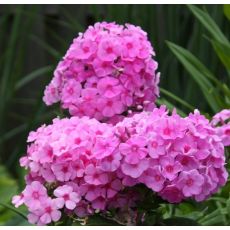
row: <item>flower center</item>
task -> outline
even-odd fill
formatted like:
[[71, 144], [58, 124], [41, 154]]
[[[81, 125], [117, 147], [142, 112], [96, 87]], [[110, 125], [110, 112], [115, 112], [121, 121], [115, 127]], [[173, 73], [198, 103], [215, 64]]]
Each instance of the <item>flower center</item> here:
[[163, 130], [164, 135], [170, 135], [171, 131], [168, 127], [164, 129], [164, 132]]
[[131, 43], [127, 43], [126, 45], [127, 49], [132, 49], [133, 48], [133, 44]]
[[32, 197], [35, 199], [39, 199], [39, 195], [38, 191], [35, 191], [32, 193]]
[[62, 167], [62, 171], [63, 173], [67, 173], [68, 172], [68, 168], [69, 167], [66, 166]]
[[190, 178], [186, 181], [186, 185], [190, 187], [191, 186], [192, 186], [194, 182], [192, 178]]
[[74, 142], [76, 142], [74, 143], [79, 145], [81, 143], [81, 139], [79, 138], [75, 138]]
[[105, 104], [109, 107], [112, 107], [113, 105], [113, 101], [107, 101], [107, 104]]
[[110, 54], [113, 52], [113, 48], [111, 47], [107, 47], [106, 51], [109, 55]]
[[151, 145], [154, 149], [155, 148], [158, 146], [158, 143], [155, 141], [153, 141]]
[[173, 166], [171, 165], [167, 165], [166, 167], [166, 171], [170, 173], [173, 172]]
[[88, 53], [89, 51], [89, 47], [86, 46], [84, 47], [83, 48], [84, 53]]
[[51, 213], [52, 212], [52, 208], [49, 206], [45, 208], [46, 213]]
[[160, 181], [161, 178], [160, 175], [155, 175], [154, 179], [155, 177], [155, 181], [158, 181], [156, 182]]
[[184, 152], [186, 153], [192, 148], [188, 145], [185, 145], [184, 148]]
[[113, 157], [112, 155], [109, 155], [107, 158], [108, 161], [111, 162], [112, 162], [114, 158]]
[[188, 159], [187, 158], [183, 158], [181, 162], [183, 166], [184, 165], [188, 165]]
[[134, 153], [135, 152], [138, 150], [138, 146], [136, 145], [132, 145], [131, 149]]
[[69, 88], [68, 91], [68, 92], [71, 96], [74, 92], [73, 88]]
[[227, 135], [230, 135], [230, 129], [226, 129], [224, 133]]
[[64, 198], [65, 201], [69, 200], [69, 195], [68, 194], [64, 194], [63, 198]]

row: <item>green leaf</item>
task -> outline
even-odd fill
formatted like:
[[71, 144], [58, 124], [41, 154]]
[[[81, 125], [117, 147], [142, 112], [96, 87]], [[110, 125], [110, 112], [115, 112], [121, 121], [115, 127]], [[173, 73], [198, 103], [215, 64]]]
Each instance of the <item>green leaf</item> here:
[[219, 209], [215, 209], [214, 211], [206, 215], [198, 221], [201, 225], [209, 226], [214, 225], [220, 225], [222, 224], [224, 220], [223, 221], [223, 217]]
[[17, 192], [17, 184], [15, 180], [11, 178], [9, 174], [7, 172], [5, 168], [5, 167], [0, 165], [0, 203], [6, 203], [10, 201], [11, 201], [12, 196], [16, 194]]
[[27, 75], [21, 79], [16, 83], [15, 88], [17, 90], [21, 88], [33, 80], [40, 76], [51, 72], [52, 68], [53, 70], [52, 66], [47, 66], [40, 68]]
[[0, 202], [0, 205], [6, 208], [7, 209], [8, 209], [16, 214], [20, 216], [26, 220], [27, 220], [27, 216], [23, 213], [21, 212], [17, 209], [12, 206], [5, 204]]
[[211, 82], [210, 81], [206, 76], [208, 74], [213, 77], [207, 69], [195, 56], [185, 49], [175, 44], [168, 41], [167, 40], [167, 44], [171, 50], [173, 52], [193, 78], [196, 81], [200, 87], [210, 107], [212, 108], [213, 112], [217, 112], [221, 109], [223, 105], [221, 103], [222, 100]]
[[171, 217], [173, 218], [168, 218], [162, 221], [162, 225], [171, 226], [198, 226], [199, 224], [194, 220], [189, 218], [181, 217]]
[[52, 46], [45, 42], [41, 39], [33, 35], [31, 35], [32, 40], [35, 41], [35, 42], [46, 50], [47, 50], [47, 52], [55, 58], [58, 59], [60, 59], [62, 55], [61, 54], [61, 53], [54, 48]]
[[195, 16], [200, 22], [209, 32], [215, 40], [216, 40], [223, 43], [229, 43], [228, 40], [219, 28], [217, 24], [215, 22], [210, 16], [209, 14], [197, 7], [193, 5], [188, 5], [188, 7]]
[[224, 12], [225, 16], [229, 19], [227, 20], [230, 20], [230, 5], [228, 4], [224, 4], [223, 8], [224, 6]]
[[169, 97], [178, 102], [182, 105], [186, 107], [190, 110], [192, 111], [196, 108], [195, 107], [191, 105], [187, 102], [180, 98], [175, 95], [167, 90], [162, 88], [160, 88], [161, 93]]
[[214, 48], [220, 59], [226, 68], [228, 72], [229, 70], [230, 72], [230, 45], [227, 45], [220, 42], [219, 41], [211, 40], [211, 42]]

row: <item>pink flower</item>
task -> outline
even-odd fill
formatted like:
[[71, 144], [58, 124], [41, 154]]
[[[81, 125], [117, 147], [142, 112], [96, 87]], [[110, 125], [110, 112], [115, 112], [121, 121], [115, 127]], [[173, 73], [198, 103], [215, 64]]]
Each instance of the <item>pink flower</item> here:
[[157, 124], [156, 129], [163, 139], [167, 139], [165, 140], [172, 139], [176, 139], [177, 137], [181, 137], [184, 135], [185, 127], [183, 127], [182, 123], [181, 118], [176, 117], [172, 119], [163, 119]]
[[[69, 55], [73, 57], [78, 56], [79, 59], [87, 59], [96, 52], [97, 48], [97, 46], [96, 42], [93, 41], [88, 39], [85, 39], [80, 42], [79, 42], [77, 47], [75, 49], [73, 46], [70, 48]], [[71, 49], [72, 47], [72, 51]]]
[[24, 196], [22, 192], [20, 195], [17, 195], [13, 196], [12, 201], [12, 202], [16, 208], [17, 208], [23, 204], [24, 202]]
[[147, 144], [147, 142], [145, 138], [140, 136], [139, 138], [138, 136], [136, 137], [134, 136], [125, 143], [121, 143], [119, 147], [120, 152], [125, 156], [125, 161], [130, 164], [136, 164], [148, 154], [147, 150], [145, 147]]
[[195, 152], [197, 152], [197, 143], [195, 139], [196, 138], [191, 135], [188, 135], [184, 137], [184, 138], [176, 140], [174, 144], [173, 143], [173, 147], [175, 151], [179, 151], [183, 153], [185, 155], [194, 155]]
[[149, 166], [149, 161], [147, 159], [143, 159], [141, 160], [136, 164], [130, 164], [123, 162], [125, 163], [122, 163], [121, 167], [122, 171], [124, 174], [129, 176], [133, 178], [137, 178], [141, 176], [141, 175]]
[[102, 61], [99, 59], [94, 59], [93, 63], [92, 64], [94, 68], [96, 73], [99, 77], [103, 77], [106, 76], [111, 75], [114, 69], [114, 68], [111, 64], [111, 62], [108, 62]]
[[115, 137], [108, 138], [101, 137], [97, 137], [95, 145], [93, 149], [94, 154], [93, 154], [96, 159], [101, 159], [106, 157], [112, 155], [115, 150], [118, 146], [119, 143], [117, 138]]
[[104, 172], [95, 167], [93, 164], [91, 164], [86, 167], [84, 179], [87, 183], [95, 185], [102, 185], [108, 183], [108, 177], [107, 173]]
[[160, 158], [160, 162], [162, 169], [162, 174], [163, 176], [171, 181], [177, 177], [178, 172], [180, 172], [183, 168], [181, 164], [173, 159], [172, 157], [168, 157], [164, 156], [166, 157]]
[[56, 206], [56, 201], [51, 199], [52, 198], [47, 198], [47, 200], [43, 203], [42, 204], [40, 209], [35, 211], [33, 212], [35, 213], [30, 214], [28, 218], [31, 223], [36, 223], [37, 221], [39, 225], [46, 225], [52, 222], [52, 221], [57, 222], [61, 217], [61, 213], [58, 209], [57, 204]]
[[140, 44], [137, 37], [133, 36], [126, 36], [125, 38], [124, 36], [122, 43], [123, 41], [122, 57], [125, 59], [129, 60], [131, 57], [131, 60], [136, 57], [139, 53], [140, 48]]
[[61, 100], [65, 101], [65, 104], [72, 103], [73, 103], [80, 97], [81, 89], [81, 84], [77, 81], [73, 79], [69, 79], [65, 84], [62, 91]]
[[166, 154], [166, 147], [168, 147], [164, 145], [164, 141], [161, 138], [157, 137], [151, 137], [151, 138], [149, 142], [148, 146], [149, 156], [150, 154], [151, 158], [156, 159], [160, 157], [161, 156]]
[[144, 172], [139, 180], [144, 183], [147, 187], [151, 188], [153, 191], [158, 192], [162, 190], [164, 186], [165, 179], [162, 175], [162, 172], [160, 170], [160, 166], [155, 166], [151, 168], [150, 168]]
[[181, 173], [178, 180], [178, 186], [181, 190], [182, 188], [183, 195], [186, 197], [199, 194], [201, 192], [202, 186], [204, 182], [204, 177], [195, 169], [194, 169], [190, 171], [185, 171], [181, 172]]
[[85, 190], [85, 199], [89, 201], [92, 201], [96, 199], [101, 196], [102, 188], [100, 186], [96, 186], [87, 184], [85, 184], [80, 188], [84, 190]]
[[120, 180], [119, 179], [115, 179], [110, 182], [111, 183], [106, 184], [103, 190], [104, 190], [101, 195], [106, 199], [107, 198], [111, 198], [115, 196], [122, 188], [122, 184]]
[[24, 203], [28, 206], [30, 210], [35, 210], [40, 208], [43, 201], [47, 200], [47, 196], [48, 197], [46, 188], [39, 182], [37, 181], [33, 181], [29, 186], [28, 184], [23, 192], [23, 195]]
[[110, 77], [106, 77], [99, 80], [97, 87], [99, 93], [107, 98], [111, 98], [120, 95], [122, 91], [122, 86], [119, 84], [119, 80], [115, 78]]
[[121, 102], [119, 98], [115, 97], [111, 98], [107, 98], [109, 99], [103, 98], [99, 99], [98, 102], [98, 108], [101, 112], [102, 111], [103, 116], [107, 117], [111, 117], [115, 115], [116, 114], [121, 114], [124, 110], [124, 106]]
[[57, 179], [57, 180], [62, 181], [69, 181], [71, 177], [73, 172], [72, 169], [71, 165], [69, 164], [63, 164], [59, 163], [61, 164], [53, 164], [51, 167], [54, 174]]
[[72, 210], [76, 207], [76, 205], [81, 199], [81, 198], [78, 193], [74, 192], [72, 187], [67, 185], [62, 185], [64, 186], [60, 186], [54, 190], [54, 195], [57, 197], [56, 202], [56, 203], [59, 208], [63, 208], [64, 204], [66, 208]]
[[181, 202], [184, 197], [180, 189], [179, 189], [174, 185], [168, 185], [170, 186], [166, 186], [160, 193], [161, 197], [171, 203], [177, 203]]
[[183, 167], [183, 170], [188, 171], [190, 170], [199, 168], [199, 164], [197, 160], [192, 156], [182, 155], [178, 155], [176, 158]]
[[96, 200], [92, 201], [92, 206], [94, 209], [101, 210], [105, 210], [106, 204], [106, 200], [102, 197], [98, 197]]
[[102, 159], [100, 163], [100, 169], [104, 171], [112, 172], [117, 170], [119, 168], [120, 164], [120, 162], [122, 158], [121, 154], [118, 152], [114, 152], [114, 153]]
[[121, 47], [118, 40], [117, 40], [113, 38], [105, 38], [99, 43], [98, 47], [98, 51], [97, 53], [99, 58], [103, 61], [113, 61], [119, 56], [120, 56]]

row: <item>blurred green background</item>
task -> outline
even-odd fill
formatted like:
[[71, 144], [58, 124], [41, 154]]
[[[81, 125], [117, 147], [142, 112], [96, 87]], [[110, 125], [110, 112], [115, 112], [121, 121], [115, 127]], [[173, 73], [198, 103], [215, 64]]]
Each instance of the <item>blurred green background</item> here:
[[[51, 80], [53, 70], [78, 32], [83, 32], [87, 26], [99, 21], [115, 21], [122, 24], [128, 22], [140, 26], [147, 32], [156, 52], [156, 58], [159, 63], [159, 70], [161, 74], [161, 95], [157, 104], [166, 104], [171, 108], [175, 107], [182, 116], [197, 108], [204, 114], [209, 117], [224, 108], [230, 108], [230, 45], [228, 40], [230, 33], [230, 5], [200, 5], [199, 7], [182, 5], [0, 5], [0, 225], [24, 225], [28, 223], [20, 215], [16, 214], [9, 202], [12, 196], [24, 187], [24, 172], [19, 166], [18, 160], [26, 151], [26, 139], [28, 132], [44, 123], [49, 123], [59, 112], [58, 105], [47, 109], [42, 101], [43, 91], [47, 83]], [[174, 216], [189, 217], [203, 225], [230, 225], [230, 201], [229, 197], [230, 187], [229, 182], [222, 191], [206, 202], [199, 204], [191, 202], [185, 202], [179, 205], [165, 205], [162, 209], [165, 216]], [[22, 209], [22, 214], [26, 211]]]

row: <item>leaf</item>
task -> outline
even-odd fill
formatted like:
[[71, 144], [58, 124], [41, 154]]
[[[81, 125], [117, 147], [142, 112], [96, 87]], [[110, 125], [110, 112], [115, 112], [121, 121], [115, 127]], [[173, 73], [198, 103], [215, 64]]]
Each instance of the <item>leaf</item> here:
[[17, 184], [15, 180], [11, 178], [4, 167], [0, 165], [0, 202], [2, 203], [6, 203], [10, 201], [11, 201], [12, 196], [16, 194], [17, 190]]
[[224, 4], [223, 9], [224, 7], [224, 12], [225, 16], [229, 19], [227, 20], [230, 20], [230, 5], [228, 4]]
[[27, 75], [20, 80], [16, 83], [15, 88], [17, 90], [21, 88], [31, 81], [42, 75], [46, 74], [50, 72], [51, 72], [52, 68], [52, 66], [46, 66], [41, 68], [40, 68]]
[[195, 16], [206, 29], [207, 29], [214, 39], [222, 43], [229, 43], [228, 40], [219, 28], [217, 24], [215, 22], [210, 16], [209, 14], [197, 7], [193, 5], [188, 5], [188, 7]]
[[6, 133], [1, 136], [0, 137], [0, 143], [2, 143], [4, 141], [8, 140], [18, 134], [26, 130], [27, 126], [27, 124], [22, 124], [18, 126], [17, 127], [12, 129]]
[[58, 59], [60, 59], [62, 55], [57, 50], [47, 43], [37, 37], [33, 35], [31, 35], [32, 40], [35, 41], [35, 42], [46, 50], [47, 50], [47, 52], [55, 58]]
[[115, 221], [111, 219], [106, 219], [108, 218], [103, 217], [100, 215], [92, 215], [94, 216], [90, 216], [86, 225], [89, 226], [99, 226], [97, 225], [102, 226], [116, 226], [121, 225]]
[[211, 42], [214, 48], [220, 59], [226, 68], [228, 72], [229, 70], [230, 72], [230, 45], [227, 45], [220, 42], [219, 41], [211, 40]]
[[20, 216], [26, 220], [27, 220], [27, 216], [23, 213], [21, 212], [17, 209], [12, 206], [5, 204], [0, 202], [0, 205], [6, 208], [7, 209], [8, 209], [13, 212]]
[[27, 219], [25, 215], [18, 210], [13, 207], [13, 206], [7, 204], [10, 202], [11, 202], [12, 196], [16, 194], [18, 189], [18, 187], [16, 181], [10, 177], [5, 168], [5, 167], [0, 165], [0, 209], [2, 213], [1, 212], [0, 219], [0, 224], [4, 224], [16, 214], [25, 219]]
[[221, 225], [223, 222], [223, 217], [219, 209], [215, 209], [214, 211], [206, 215], [198, 221], [201, 225], [209, 226], [212, 225]]
[[206, 99], [213, 111], [213, 112], [217, 112], [222, 108], [221, 103], [221, 99], [219, 95], [216, 91], [213, 85], [210, 81], [211, 80], [207, 79], [206, 74], [210, 74], [206, 67], [198, 60], [195, 56], [185, 49], [173, 43], [167, 41], [167, 44], [171, 50], [173, 52], [193, 78], [198, 84], [200, 87]]
[[175, 95], [167, 90], [162, 88], [160, 88], [161, 93], [168, 96], [174, 100], [178, 102], [182, 105], [188, 108], [188, 109], [192, 111], [196, 108], [195, 107], [191, 105], [187, 102], [180, 98]]
[[162, 223], [162, 225], [171, 226], [198, 226], [199, 224], [194, 220], [189, 218], [181, 217], [171, 217], [173, 218], [168, 218], [163, 220]]

